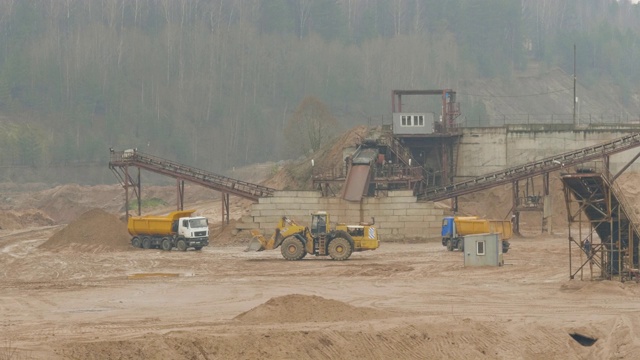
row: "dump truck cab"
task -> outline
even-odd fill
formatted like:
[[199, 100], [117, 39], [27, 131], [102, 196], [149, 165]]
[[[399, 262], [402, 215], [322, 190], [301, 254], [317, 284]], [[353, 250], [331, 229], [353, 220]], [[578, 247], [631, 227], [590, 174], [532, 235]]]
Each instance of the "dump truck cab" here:
[[189, 217], [178, 219], [177, 234], [177, 236], [186, 239], [188, 247], [195, 247], [207, 242], [208, 244], [208, 220], [204, 217]]
[[445, 217], [443, 218], [441, 234], [442, 238], [442, 246], [446, 246], [448, 240], [456, 237], [455, 226], [455, 222], [453, 217]]

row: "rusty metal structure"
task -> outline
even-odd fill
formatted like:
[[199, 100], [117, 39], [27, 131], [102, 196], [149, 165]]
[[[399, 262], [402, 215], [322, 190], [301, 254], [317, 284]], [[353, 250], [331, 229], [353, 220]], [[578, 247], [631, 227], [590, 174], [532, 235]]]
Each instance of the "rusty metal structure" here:
[[[184, 204], [184, 183], [187, 181], [218, 191], [222, 193], [222, 222], [229, 223], [230, 194], [257, 202], [260, 197], [272, 197], [275, 189], [234, 179], [158, 157], [142, 153], [134, 149], [130, 149], [122, 151], [115, 151], [110, 148], [110, 156], [109, 167], [118, 179], [125, 190], [125, 207], [127, 216], [129, 216], [129, 201], [131, 191], [138, 202], [138, 215], [141, 215], [141, 198], [142, 194], [141, 169], [176, 179], [176, 187], [177, 193], [176, 206], [177, 210], [183, 210]], [[130, 168], [137, 169], [132, 172]]]
[[[412, 189], [416, 192], [423, 188], [426, 170], [412, 157], [410, 151], [404, 147], [387, 131], [374, 138], [362, 139], [354, 153], [345, 158], [345, 163], [325, 169], [314, 168], [312, 179], [314, 188], [321, 191], [323, 196], [334, 196], [339, 195], [347, 201], [359, 201], [364, 196], [373, 196], [377, 193], [381, 193], [389, 190]], [[341, 193], [334, 189], [334, 185], [342, 186]]]
[[[450, 89], [439, 90], [392, 90], [392, 113], [402, 113], [402, 96], [435, 95], [442, 97], [440, 121], [435, 122], [433, 131], [421, 133], [396, 133], [392, 126], [383, 126], [381, 132], [372, 137], [361, 140], [353, 154], [346, 159], [344, 164], [328, 169], [314, 169], [312, 180], [314, 188], [319, 189], [324, 196], [338, 195], [331, 185], [342, 185], [341, 197], [350, 201], [358, 201], [364, 196], [371, 196], [385, 191], [402, 189], [413, 190], [414, 194], [420, 194], [429, 187], [451, 183], [455, 172], [458, 141], [461, 135], [454, 121], [460, 114], [460, 107], [456, 100], [456, 92]], [[370, 156], [373, 151], [376, 156]]]
[[456, 92], [451, 89], [441, 89], [437, 90], [392, 90], [392, 113], [402, 113], [402, 96], [441, 96], [441, 119], [435, 124], [433, 133], [425, 135], [393, 135], [401, 144], [410, 150], [420, 163], [426, 168], [428, 159], [437, 161], [430, 169], [439, 175], [436, 183], [444, 185], [451, 183], [455, 174], [456, 168], [458, 140], [462, 136], [455, 121], [460, 115], [460, 105], [456, 100]]
[[[639, 247], [640, 223], [629, 202], [615, 182], [620, 173], [613, 177], [606, 169], [598, 173], [593, 169], [583, 169], [575, 173], [561, 175], [568, 216], [569, 264], [569, 278], [574, 279], [579, 272], [583, 278], [583, 269], [589, 266], [591, 280], [593, 277], [593, 266], [600, 270], [598, 277], [602, 279], [626, 281], [631, 280], [640, 281], [639, 265]], [[629, 164], [638, 158], [639, 154]]]

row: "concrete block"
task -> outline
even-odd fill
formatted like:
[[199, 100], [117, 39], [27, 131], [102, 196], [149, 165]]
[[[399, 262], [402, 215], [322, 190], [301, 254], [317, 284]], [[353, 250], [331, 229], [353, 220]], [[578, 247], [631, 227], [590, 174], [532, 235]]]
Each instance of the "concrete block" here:
[[422, 224], [424, 223], [423, 218], [423, 216], [413, 215], [410, 216], [408, 215], [401, 217], [401, 220], [407, 222], [413, 222]]
[[407, 205], [406, 203], [388, 203], [382, 208], [389, 210], [406, 209]]
[[345, 202], [345, 203], [341, 205], [347, 210], [352, 210], [350, 211], [356, 210], [354, 211], [359, 211], [363, 208], [362, 207], [360, 203], [349, 202]]
[[260, 223], [260, 228], [262, 228], [262, 224], [266, 223], [272, 227], [276, 226], [281, 217], [281, 215], [279, 216], [266, 216], [254, 217], [254, 222], [256, 223]]
[[277, 203], [279, 204], [275, 204], [275, 209], [291, 210], [293, 209], [298, 210], [301, 208], [301, 204], [299, 203]]
[[322, 205], [309, 203], [300, 203], [300, 210], [304, 210], [308, 212], [310, 214], [313, 212], [322, 211], [319, 209], [326, 209]]
[[372, 216], [375, 216], [376, 218], [386, 216], [390, 216], [394, 215], [394, 211], [396, 210], [390, 209], [380, 209], [376, 211], [365, 212], [365, 217], [366, 215], [368, 219], [369, 218]]
[[425, 231], [431, 227], [426, 226], [423, 222], [405, 222], [404, 224], [404, 228], [407, 229], [414, 229], [416, 228], [421, 229]]
[[419, 216], [430, 215], [430, 209], [424, 208], [410, 208], [406, 209], [406, 215], [417, 215]]
[[294, 219], [295, 221], [303, 223], [307, 223], [311, 221], [311, 217], [310, 213], [305, 210], [289, 210], [286, 214], [282, 214]]
[[307, 198], [319, 199], [322, 198], [322, 193], [319, 191], [304, 191], [300, 196], [300, 197]]
[[415, 200], [415, 196], [413, 194], [413, 190], [394, 190], [388, 192], [388, 197], [413, 197]]
[[414, 197], [389, 197], [385, 198], [380, 198], [378, 202], [378, 203], [382, 205], [391, 204], [401, 203], [406, 204], [413, 204], [417, 202], [416, 198]]
[[399, 221], [400, 221], [400, 217], [395, 215], [388, 215], [384, 216], [376, 217], [376, 223], [381, 226], [380, 224], [384, 224], [387, 226], [395, 227], [393, 225]]
[[378, 228], [377, 231], [379, 236], [390, 235], [392, 234], [392, 229], [382, 229]]
[[270, 209], [266, 210], [262, 210], [260, 213], [260, 216], [255, 217], [255, 219], [260, 219], [264, 217], [278, 217], [278, 220], [281, 216], [285, 215], [288, 211], [277, 209]]
[[292, 204], [297, 203], [300, 201], [295, 197], [276, 197], [278, 198], [273, 198], [271, 202], [273, 204]]
[[397, 209], [393, 210], [393, 214], [397, 216], [406, 216], [407, 214], [407, 209], [403, 208], [401, 209]]
[[261, 198], [259, 199], [260, 203], [254, 204], [251, 205], [251, 209], [254, 210], [261, 210], [266, 208], [270, 208], [272, 205], [269, 203], [267, 203], [260, 201], [264, 198]]
[[428, 223], [432, 223], [438, 221], [438, 218], [436, 216], [432, 215], [426, 215], [424, 216], [422, 221]]
[[254, 222], [253, 218], [254, 220], [253, 216], [244, 216], [240, 218], [241, 222], [246, 223], [252, 223]]

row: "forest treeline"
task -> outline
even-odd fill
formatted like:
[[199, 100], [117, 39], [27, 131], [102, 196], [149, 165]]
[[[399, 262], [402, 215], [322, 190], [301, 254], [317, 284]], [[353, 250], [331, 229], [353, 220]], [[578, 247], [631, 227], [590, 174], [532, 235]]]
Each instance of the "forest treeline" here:
[[0, 166], [46, 166], [105, 161], [109, 148], [131, 148], [216, 171], [250, 163], [297, 157], [309, 150], [307, 146], [290, 146], [306, 141], [303, 130], [294, 142], [291, 121], [306, 98], [318, 99], [336, 121], [329, 132], [390, 117], [391, 89], [427, 89], [449, 87], [467, 79], [509, 77], [534, 62], [548, 68], [558, 66], [571, 74], [573, 65], [573, 43], [577, 48], [583, 86], [604, 79], [632, 92], [640, 81], [640, 7], [625, 0], [217, 0], [0, 0]]

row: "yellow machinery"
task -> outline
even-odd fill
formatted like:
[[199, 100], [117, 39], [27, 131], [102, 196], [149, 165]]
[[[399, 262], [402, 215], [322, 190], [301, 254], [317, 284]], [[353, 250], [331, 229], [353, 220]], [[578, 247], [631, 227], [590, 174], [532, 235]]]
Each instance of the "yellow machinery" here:
[[197, 250], [201, 250], [203, 246], [207, 246], [209, 234], [207, 218], [201, 217], [190, 217], [196, 210], [187, 210], [183, 211], [175, 211], [165, 216], [150, 216], [128, 217], [128, 231], [132, 236], [131, 244], [135, 247], [141, 247], [146, 249], [153, 248], [159, 248], [168, 251], [175, 247], [182, 251], [186, 251], [188, 247], [193, 247]]
[[246, 251], [255, 251], [272, 250], [280, 247], [283, 257], [287, 260], [300, 260], [308, 254], [319, 256], [329, 256], [336, 261], [347, 260], [353, 252], [378, 249], [379, 243], [377, 229], [370, 224], [352, 225], [336, 224], [335, 229], [331, 227], [329, 214], [325, 212], [312, 213], [311, 228], [296, 223], [295, 221], [285, 216], [280, 219], [273, 235], [268, 240], [257, 230], [251, 231], [253, 237]]
[[463, 237], [467, 235], [483, 234], [488, 233], [497, 233], [502, 241], [503, 247], [503, 253], [507, 253], [509, 249], [510, 245], [508, 241], [513, 235], [512, 224], [509, 220], [497, 220], [481, 219], [477, 217], [446, 217], [443, 219], [442, 232], [442, 245], [447, 247], [448, 251], [453, 251], [454, 249], [463, 250]]

